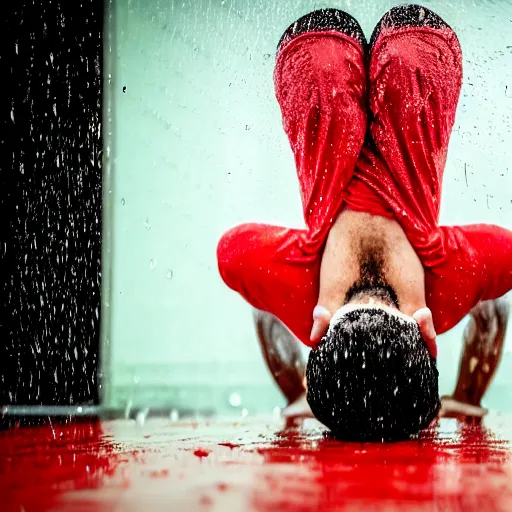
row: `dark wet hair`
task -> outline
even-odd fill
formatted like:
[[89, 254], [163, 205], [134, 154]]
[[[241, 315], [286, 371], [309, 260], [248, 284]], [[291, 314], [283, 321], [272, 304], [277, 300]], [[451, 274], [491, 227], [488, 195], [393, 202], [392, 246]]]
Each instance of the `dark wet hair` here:
[[406, 439], [426, 428], [436, 416], [440, 407], [438, 388], [438, 372], [435, 359], [430, 354], [416, 323], [410, 322], [380, 308], [359, 308], [348, 311], [336, 324], [331, 327], [316, 349], [311, 351], [307, 367], [307, 400], [316, 418], [329, 428], [336, 437], [344, 440], [365, 441], [389, 441]]

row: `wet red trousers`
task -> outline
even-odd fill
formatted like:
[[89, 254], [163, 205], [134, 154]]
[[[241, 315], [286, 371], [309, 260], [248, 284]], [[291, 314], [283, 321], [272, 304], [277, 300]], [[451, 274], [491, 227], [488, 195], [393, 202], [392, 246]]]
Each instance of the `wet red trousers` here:
[[438, 226], [443, 173], [462, 80], [462, 56], [457, 38], [451, 28], [403, 27], [381, 30], [367, 58], [361, 43], [339, 31], [306, 32], [279, 47], [274, 74], [276, 96], [281, 108], [283, 124], [294, 154], [300, 187], [306, 229], [300, 230], [255, 223], [238, 226], [225, 234], [218, 244], [218, 264], [222, 278], [228, 286], [242, 295], [252, 306], [276, 315], [300, 340], [309, 345], [313, 311], [318, 299], [320, 266], [323, 248], [332, 223], [344, 208], [395, 219], [401, 226], [424, 266], [427, 305], [432, 311], [438, 335], [456, 325], [480, 300], [499, 297], [512, 288], [512, 232], [493, 225]]

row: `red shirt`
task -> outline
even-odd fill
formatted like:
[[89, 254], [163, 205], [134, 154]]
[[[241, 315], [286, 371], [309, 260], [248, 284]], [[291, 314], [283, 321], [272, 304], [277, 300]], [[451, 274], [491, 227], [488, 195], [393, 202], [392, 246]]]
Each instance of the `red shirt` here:
[[462, 79], [462, 56], [457, 38], [451, 29], [410, 27], [384, 31], [378, 36], [367, 65], [361, 47], [351, 38], [333, 31], [302, 34], [279, 50], [274, 77], [277, 97], [283, 116], [283, 124], [294, 153], [307, 228], [303, 230], [260, 224], [245, 224], [232, 229], [222, 237], [217, 250], [220, 273], [227, 285], [239, 293], [253, 306], [274, 314], [305, 344], [311, 345], [312, 312], [318, 300], [320, 262], [325, 241], [333, 221], [343, 208], [393, 218], [399, 223], [422, 263], [425, 271], [426, 302], [432, 312], [436, 332], [440, 334], [452, 328], [481, 300], [497, 298], [512, 289], [512, 232], [494, 225], [438, 226], [439, 208], [444, 167]]

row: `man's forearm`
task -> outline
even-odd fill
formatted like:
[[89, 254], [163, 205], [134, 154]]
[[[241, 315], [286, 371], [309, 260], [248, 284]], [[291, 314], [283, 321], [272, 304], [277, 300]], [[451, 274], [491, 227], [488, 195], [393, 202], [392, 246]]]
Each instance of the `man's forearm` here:
[[481, 400], [495, 373], [501, 359], [509, 312], [509, 304], [505, 298], [480, 302], [470, 313], [470, 320], [464, 332], [463, 350], [460, 363], [457, 385], [453, 394], [453, 399], [473, 405], [480, 405]]

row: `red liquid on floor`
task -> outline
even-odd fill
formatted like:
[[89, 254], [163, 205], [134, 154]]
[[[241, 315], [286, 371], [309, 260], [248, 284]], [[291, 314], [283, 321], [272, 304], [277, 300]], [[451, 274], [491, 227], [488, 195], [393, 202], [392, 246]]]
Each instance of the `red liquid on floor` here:
[[451, 420], [444, 420], [416, 440], [392, 444], [341, 443], [327, 438], [317, 422], [309, 421], [299, 428], [283, 429], [281, 422], [252, 419], [237, 423], [220, 419], [207, 422], [172, 422], [164, 420], [149, 420], [143, 425], [127, 420], [13, 429], [0, 434], [0, 510], [144, 511], [149, 510], [261, 511], [380, 510], [512, 511], [512, 467], [510, 439], [512, 435], [512, 417], [496, 416], [488, 419], [485, 426], [466, 426]]

